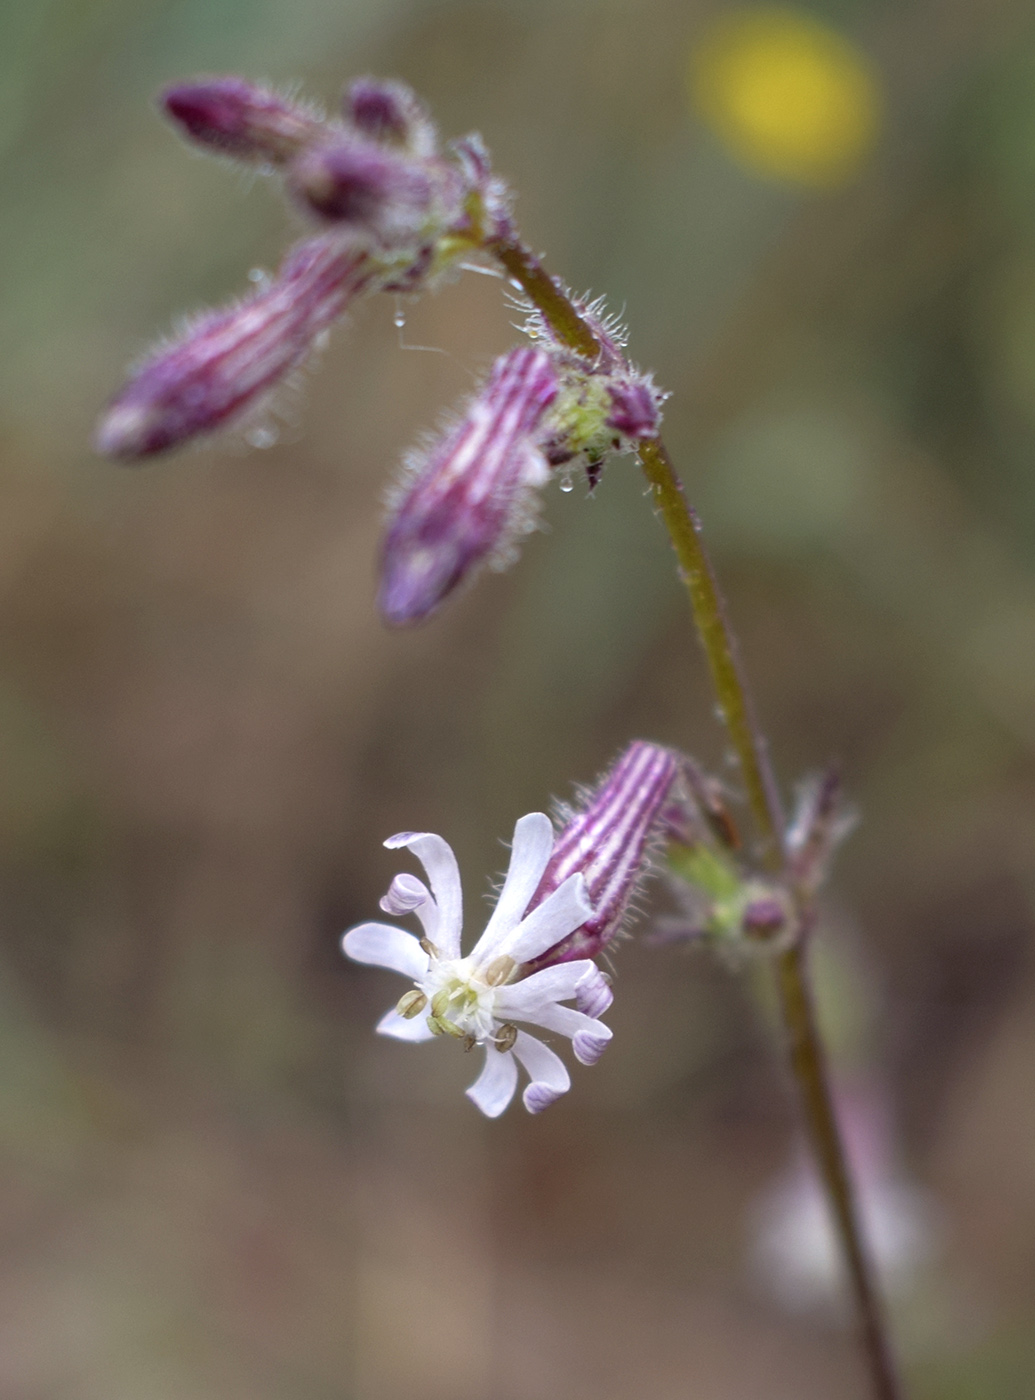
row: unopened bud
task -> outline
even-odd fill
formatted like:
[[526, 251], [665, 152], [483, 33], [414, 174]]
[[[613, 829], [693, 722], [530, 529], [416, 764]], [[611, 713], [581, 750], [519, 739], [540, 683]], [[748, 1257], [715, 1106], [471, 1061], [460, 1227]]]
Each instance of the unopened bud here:
[[660, 827], [669, 793], [679, 771], [676, 756], [663, 746], [636, 740], [622, 753], [595, 791], [584, 798], [581, 810], [574, 814], [556, 839], [549, 863], [528, 908], [533, 910], [575, 873], [583, 874], [587, 896], [594, 910], [593, 917], [531, 964], [537, 968], [579, 958], [594, 957], [619, 932], [637, 888], [650, 868], [650, 843]]
[[272, 283], [230, 309], [205, 314], [178, 341], [158, 351], [139, 368], [109, 407], [98, 426], [95, 442], [99, 453], [127, 460], [148, 457], [230, 424], [253, 406], [304, 361], [321, 335], [372, 276], [365, 255], [317, 238], [291, 249]]
[[790, 913], [785, 901], [775, 895], [763, 895], [749, 901], [744, 908], [741, 920], [742, 929], [746, 937], [759, 942], [769, 942], [777, 938], [784, 932], [788, 925]]
[[393, 504], [383, 547], [379, 607], [389, 625], [410, 625], [428, 617], [453, 589], [485, 562], [509, 563], [515, 539], [535, 519], [531, 506], [534, 488], [543, 484], [550, 472], [534, 441], [535, 431], [558, 389], [549, 358], [536, 349], [518, 348], [497, 359], [487, 381], [468, 404], [458, 424], [427, 452], [409, 463], [410, 479]]
[[402, 83], [365, 77], [353, 81], [346, 92], [344, 105], [345, 115], [356, 129], [372, 140], [404, 147], [419, 155], [433, 155], [437, 142], [435, 131], [425, 107], [412, 90]]
[[611, 409], [606, 424], [631, 439], [636, 440], [656, 436], [661, 421], [657, 394], [648, 379], [619, 379], [608, 383], [607, 390], [611, 403]]
[[433, 196], [432, 183], [425, 166], [372, 142], [358, 139], [344, 139], [337, 142], [308, 146], [292, 163], [288, 173], [288, 186], [307, 211], [332, 224], [349, 226], [389, 243], [416, 236], [427, 219]]
[[162, 94], [162, 105], [189, 138], [202, 147], [246, 161], [282, 165], [319, 134], [325, 125], [315, 112], [274, 92], [236, 77], [222, 77], [172, 85]]
[[418, 989], [414, 988], [401, 997], [396, 1008], [398, 1014], [406, 1019], [413, 1019], [422, 1012], [427, 1005], [427, 996]]

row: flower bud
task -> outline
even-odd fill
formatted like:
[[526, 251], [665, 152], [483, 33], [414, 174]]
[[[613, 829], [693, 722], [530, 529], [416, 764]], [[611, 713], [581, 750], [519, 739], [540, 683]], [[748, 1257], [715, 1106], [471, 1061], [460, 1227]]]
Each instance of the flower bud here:
[[128, 460], [151, 456], [229, 424], [250, 408], [305, 360], [318, 338], [372, 276], [365, 254], [316, 238], [291, 249], [272, 283], [233, 307], [203, 315], [178, 341], [164, 347], [143, 363], [109, 407], [98, 426], [95, 441], [99, 453]]
[[312, 109], [236, 77], [222, 77], [175, 84], [166, 89], [161, 98], [164, 109], [181, 127], [185, 135], [202, 147], [246, 161], [282, 165], [323, 131], [325, 124]]
[[373, 141], [407, 148], [414, 154], [428, 156], [433, 155], [437, 146], [435, 129], [424, 106], [413, 91], [403, 83], [364, 77], [352, 81], [345, 95], [344, 111], [354, 128]]
[[425, 166], [371, 141], [345, 137], [339, 141], [310, 145], [290, 164], [287, 185], [306, 211], [329, 223], [348, 225], [390, 243], [415, 236], [427, 220], [433, 197], [432, 181]]
[[468, 404], [459, 421], [428, 452], [409, 461], [411, 478], [392, 506], [382, 553], [379, 605], [383, 616], [390, 625], [409, 625], [428, 617], [454, 588], [484, 562], [510, 563], [515, 536], [532, 521], [531, 492], [546, 481], [550, 472], [535, 442], [535, 431], [558, 389], [549, 357], [536, 349], [518, 348], [497, 359], [487, 381]]
[[657, 392], [650, 381], [644, 378], [609, 381], [607, 391], [611, 401], [611, 411], [605, 423], [632, 441], [657, 436], [660, 421], [660, 414]]
[[[538, 968], [576, 959], [595, 957], [619, 932], [637, 888], [650, 867], [650, 842], [660, 828], [669, 794], [678, 773], [677, 758], [669, 749], [644, 741], [633, 741], [620, 756], [594, 792], [586, 795], [580, 807], [556, 838], [550, 860], [528, 910], [534, 909], [576, 872], [583, 874], [587, 896], [594, 909], [593, 916], [531, 965]], [[587, 995], [601, 997], [600, 988], [586, 987]]]

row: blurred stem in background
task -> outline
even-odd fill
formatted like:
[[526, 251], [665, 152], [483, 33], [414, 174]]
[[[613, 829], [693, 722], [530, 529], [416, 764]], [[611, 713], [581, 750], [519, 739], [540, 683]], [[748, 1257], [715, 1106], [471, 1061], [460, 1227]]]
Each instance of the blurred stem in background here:
[[[798, 902], [798, 931], [794, 943], [777, 955], [776, 970], [782, 1017], [813, 1154], [821, 1174], [851, 1281], [862, 1342], [877, 1400], [900, 1400], [900, 1390], [870, 1251], [865, 1240], [856, 1195], [833, 1106], [824, 1050], [818, 1027], [809, 976], [806, 936], [814, 920], [810, 899]], [[782, 811], [766, 743], [757, 722], [726, 610], [696, 516], [661, 439], [641, 439], [637, 453], [656, 506], [669, 533], [689, 596], [695, 625], [709, 665], [720, 717], [728, 730], [760, 841], [759, 856], [767, 869], [777, 875], [789, 876]], [[592, 330], [561, 287], [516, 235], [491, 243], [489, 250], [567, 344], [581, 355], [595, 356], [600, 348]]]

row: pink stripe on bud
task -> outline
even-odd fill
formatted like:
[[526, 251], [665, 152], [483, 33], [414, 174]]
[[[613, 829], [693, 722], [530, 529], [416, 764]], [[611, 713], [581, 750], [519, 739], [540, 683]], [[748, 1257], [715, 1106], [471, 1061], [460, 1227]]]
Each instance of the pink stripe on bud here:
[[313, 111], [276, 93], [235, 77], [223, 77], [176, 84], [166, 89], [162, 96], [162, 105], [189, 138], [202, 147], [246, 161], [282, 164], [319, 135], [325, 124]]
[[497, 359], [488, 380], [468, 404], [459, 423], [421, 459], [411, 464], [413, 478], [394, 504], [382, 552], [379, 607], [390, 625], [409, 625], [428, 617], [454, 588], [482, 563], [492, 558], [506, 562], [507, 548], [531, 517], [529, 502], [532, 488], [545, 483], [549, 470], [535, 443], [535, 431], [557, 392], [557, 380], [548, 356], [537, 349], [518, 348]]
[[595, 915], [531, 965], [536, 968], [596, 955], [618, 934], [639, 883], [649, 870], [649, 845], [662, 823], [669, 794], [678, 773], [678, 758], [666, 748], [644, 741], [633, 741], [620, 756], [607, 775], [557, 837], [549, 863], [528, 909], [536, 907], [574, 874], [581, 871]]
[[150, 456], [227, 425], [253, 405], [306, 358], [317, 339], [372, 276], [365, 254], [316, 238], [290, 250], [272, 284], [230, 309], [206, 314], [177, 342], [160, 350], [141, 366], [109, 407], [98, 426], [95, 444], [101, 454], [129, 460]]

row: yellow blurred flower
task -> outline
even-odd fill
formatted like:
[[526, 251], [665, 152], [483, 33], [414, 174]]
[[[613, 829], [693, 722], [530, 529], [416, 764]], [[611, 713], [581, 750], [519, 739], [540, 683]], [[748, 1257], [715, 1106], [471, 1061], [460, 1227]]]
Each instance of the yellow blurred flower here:
[[875, 143], [881, 120], [881, 95], [875, 69], [863, 52], [826, 25], [793, 9], [767, 6], [742, 10], [717, 19], [697, 46], [691, 60], [690, 89], [695, 106], [735, 158], [754, 171], [789, 182], [827, 188], [845, 182], [855, 174]]

